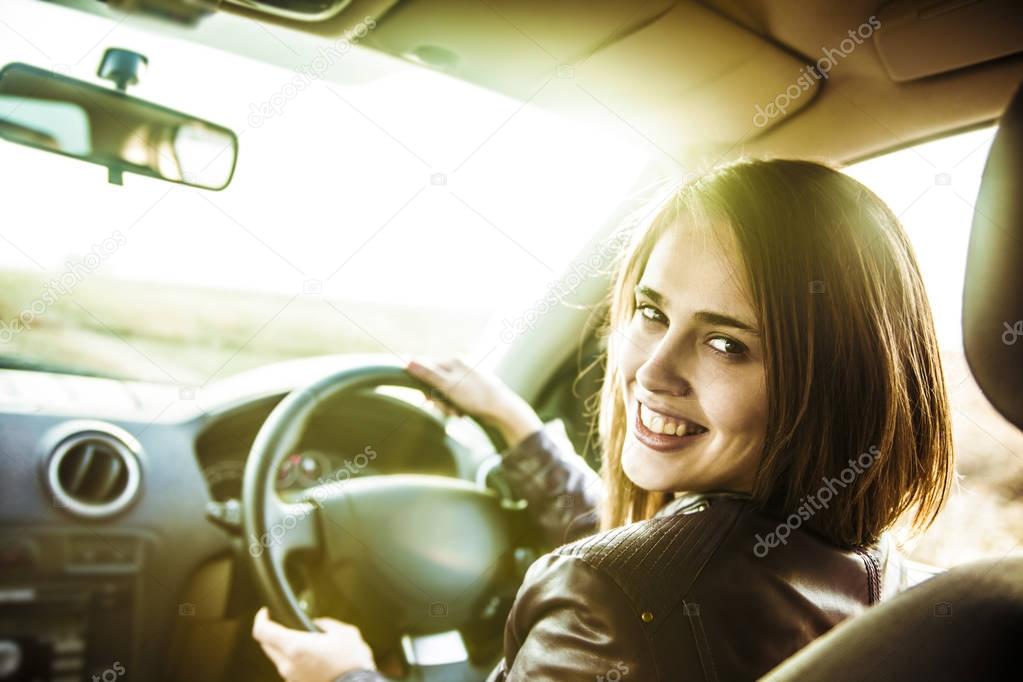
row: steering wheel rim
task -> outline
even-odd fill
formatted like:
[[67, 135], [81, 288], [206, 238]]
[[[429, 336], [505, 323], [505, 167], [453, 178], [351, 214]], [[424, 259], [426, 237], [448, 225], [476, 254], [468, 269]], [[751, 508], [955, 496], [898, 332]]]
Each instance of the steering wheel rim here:
[[[242, 504], [242, 523], [248, 552], [258, 585], [276, 619], [286, 625], [311, 631], [320, 631], [303, 608], [285, 573], [285, 558], [298, 549], [326, 549], [332, 546], [323, 526], [324, 516], [345, 514], [347, 509], [363, 501], [363, 510], [375, 500], [377, 504], [393, 504], [402, 499], [418, 499], [420, 508], [450, 506], [446, 520], [451, 521], [456, 507], [459, 519], [469, 516], [460, 531], [477, 534], [474, 539], [482, 544], [483, 555], [479, 562], [490, 562], [494, 555], [508, 551], [513, 533], [506, 517], [509, 509], [494, 492], [460, 479], [425, 475], [390, 475], [371, 477], [390, 480], [375, 484], [361, 483], [370, 479], [352, 479], [317, 501], [286, 502], [278, 496], [275, 486], [275, 474], [281, 462], [301, 438], [308, 418], [321, 406], [341, 394], [382, 386], [399, 386], [413, 388], [433, 396], [432, 388], [410, 375], [399, 365], [377, 364], [341, 369], [290, 393], [273, 410], [260, 429], [249, 454], [243, 479]], [[278, 541], [278, 529], [286, 540]]]

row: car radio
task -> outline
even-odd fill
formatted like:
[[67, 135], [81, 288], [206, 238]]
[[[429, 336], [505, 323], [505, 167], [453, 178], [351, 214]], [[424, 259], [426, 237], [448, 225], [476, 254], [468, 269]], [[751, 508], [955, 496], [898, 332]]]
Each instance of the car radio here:
[[[75, 682], [96, 680], [123, 682], [131, 679], [132, 630], [135, 595], [135, 538], [109, 538], [73, 533], [37, 533], [39, 534], [0, 537], [0, 682]], [[113, 554], [95, 554], [101, 547], [129, 550], [130, 562], [118, 564]]]

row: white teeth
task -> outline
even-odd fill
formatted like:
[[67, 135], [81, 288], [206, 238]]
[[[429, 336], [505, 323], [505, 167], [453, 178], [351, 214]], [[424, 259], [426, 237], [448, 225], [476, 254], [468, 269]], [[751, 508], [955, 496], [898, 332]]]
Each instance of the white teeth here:
[[639, 405], [639, 413], [640, 419], [644, 426], [650, 429], [651, 425], [652, 415], [648, 409], [641, 402]]
[[680, 423], [657, 414], [641, 403], [639, 403], [639, 414], [641, 422], [649, 429], [654, 432], [669, 435], [684, 435], [688, 432], [701, 432], [705, 430], [700, 427], [683, 422]]

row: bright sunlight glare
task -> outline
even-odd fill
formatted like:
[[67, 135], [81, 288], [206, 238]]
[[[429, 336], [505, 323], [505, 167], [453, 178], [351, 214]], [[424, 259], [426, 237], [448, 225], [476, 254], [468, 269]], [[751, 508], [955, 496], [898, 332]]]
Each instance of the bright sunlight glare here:
[[[323, 295], [408, 304], [495, 309], [527, 303], [560, 275], [577, 251], [629, 192], [648, 155], [629, 143], [574, 126], [530, 105], [357, 47], [342, 57], [334, 70], [373, 73], [373, 79], [348, 85], [316, 80], [285, 103], [279, 114], [253, 124], [252, 111], [282, 92], [296, 73], [217, 50], [163, 37], [82, 13], [69, 23], [67, 9], [21, 0], [2, 3], [0, 18], [20, 31], [0, 38], [0, 62], [25, 61], [92, 82], [102, 49], [115, 45], [147, 54], [151, 66], [133, 94], [234, 129], [240, 135], [240, 154], [233, 182], [224, 192], [205, 192], [128, 174], [123, 188], [107, 184], [104, 168], [0, 141], [0, 181], [6, 189], [5, 248], [0, 249], [0, 264], [6, 268], [58, 270], [118, 228], [127, 236], [127, 244], [103, 265], [100, 274], [126, 280], [147, 280], [295, 294], [310, 280], [322, 282]], [[266, 33], [267, 49], [283, 49]], [[78, 62], [90, 39], [97, 46]]]
[[866, 185], [885, 201], [899, 217], [911, 239], [922, 273], [934, 315], [939, 342], [943, 348], [958, 350], [962, 348], [961, 319], [967, 249], [975, 204], [988, 151], [996, 130], [988, 127], [914, 146], [853, 165], [846, 172]]

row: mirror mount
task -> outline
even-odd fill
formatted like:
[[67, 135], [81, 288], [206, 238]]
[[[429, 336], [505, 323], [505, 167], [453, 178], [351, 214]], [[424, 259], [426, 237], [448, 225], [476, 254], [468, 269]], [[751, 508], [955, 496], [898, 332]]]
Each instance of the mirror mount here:
[[148, 66], [148, 58], [140, 53], [120, 48], [108, 48], [104, 53], [96, 74], [101, 78], [112, 81], [120, 92], [127, 92], [127, 86], [137, 85]]
[[[126, 93], [129, 85], [137, 85], [148, 66], [148, 58], [140, 53], [120, 48], [108, 48], [103, 55], [96, 73], [99, 77], [113, 82], [118, 91]], [[110, 165], [108, 169], [108, 183], [123, 187], [123, 169]]]

